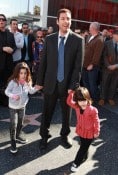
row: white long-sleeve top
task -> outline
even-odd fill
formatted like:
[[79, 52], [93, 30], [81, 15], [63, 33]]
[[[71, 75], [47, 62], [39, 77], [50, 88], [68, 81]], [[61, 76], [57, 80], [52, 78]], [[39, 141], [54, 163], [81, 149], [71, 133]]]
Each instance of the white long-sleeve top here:
[[[6, 89], [5, 88], [5, 93], [9, 98], [9, 107], [15, 109], [19, 109], [23, 107], [25, 107], [28, 102], [29, 98], [28, 97], [28, 93], [33, 94], [37, 91], [38, 91], [38, 90], [31, 86], [26, 83], [23, 85], [17, 83], [13, 80], [11, 80], [8, 85]], [[18, 100], [14, 99], [13, 96], [15, 95], [19, 95], [20, 97], [20, 99]]]
[[14, 35], [14, 37], [16, 45], [17, 48], [13, 54], [13, 60], [14, 62], [17, 61], [21, 60], [21, 50], [23, 47], [24, 43], [24, 39], [23, 34], [19, 32], [15, 32]]

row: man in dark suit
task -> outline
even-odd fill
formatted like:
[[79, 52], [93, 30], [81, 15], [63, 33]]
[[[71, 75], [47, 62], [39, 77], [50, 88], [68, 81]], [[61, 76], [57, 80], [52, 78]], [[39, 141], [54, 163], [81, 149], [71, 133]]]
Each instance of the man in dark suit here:
[[5, 96], [4, 91], [5, 88], [7, 83], [8, 78], [11, 76], [13, 68], [13, 59], [12, 54], [16, 48], [14, 37], [12, 33], [7, 29], [6, 28], [6, 22], [7, 20], [4, 14], [0, 14], [0, 104], [5, 105], [5, 107], [8, 103], [7, 97]]
[[30, 33], [29, 32], [29, 27], [28, 23], [23, 23], [22, 26], [22, 31], [24, 38], [24, 45], [21, 51], [22, 53], [22, 59], [21, 60], [26, 62], [30, 68], [31, 68], [33, 60], [33, 51], [32, 47], [33, 43], [35, 40], [34, 35]]
[[10, 32], [9, 31], [9, 30], [5, 28], [6, 26], [6, 22], [7, 20], [4, 14], [0, 14], [0, 59], [1, 57], [0, 62], [0, 85], [1, 83], [5, 85], [6, 85], [8, 79], [12, 72], [13, 68], [13, 59], [12, 54], [16, 48], [14, 37], [14, 35]]
[[[57, 100], [58, 98], [60, 101], [60, 103], [62, 111], [62, 127], [60, 132], [62, 144], [65, 148], [70, 148], [72, 145], [72, 141], [68, 136], [70, 132], [69, 121], [70, 108], [69, 107], [66, 102], [67, 95], [69, 90], [74, 89], [78, 84], [79, 86], [81, 72], [82, 68], [83, 58], [83, 52], [82, 54], [83, 46], [83, 40], [78, 35], [74, 33], [70, 30], [71, 22], [71, 11], [67, 9], [61, 9], [58, 11], [57, 18], [57, 24], [59, 27], [59, 32], [55, 33], [52, 34], [46, 37], [44, 45], [43, 55], [39, 68], [39, 72], [37, 82], [41, 90], [43, 87], [44, 93], [44, 104], [43, 113], [40, 130], [40, 134], [42, 138], [41, 142], [40, 143], [40, 149], [45, 149], [47, 146], [47, 142], [50, 136], [49, 131], [50, 124]], [[64, 54], [62, 50], [60, 54], [60, 44], [63, 39], [64, 43]], [[61, 53], [61, 61], [59, 60], [60, 56]], [[60, 73], [62, 74], [64, 75], [60, 75]], [[58, 77], [61, 76], [60, 78]]]

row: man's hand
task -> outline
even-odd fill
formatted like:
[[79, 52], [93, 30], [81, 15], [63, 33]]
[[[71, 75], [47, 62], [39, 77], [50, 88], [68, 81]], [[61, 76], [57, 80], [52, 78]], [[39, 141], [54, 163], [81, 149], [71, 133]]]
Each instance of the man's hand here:
[[8, 46], [4, 47], [3, 46], [3, 51], [8, 53], [11, 54], [12, 54], [13, 50], [11, 47], [6, 47]]
[[108, 66], [108, 69], [112, 71], [118, 68], [117, 65], [118, 64], [116, 64]]
[[89, 71], [93, 69], [93, 64], [90, 64], [87, 68], [88, 72]]

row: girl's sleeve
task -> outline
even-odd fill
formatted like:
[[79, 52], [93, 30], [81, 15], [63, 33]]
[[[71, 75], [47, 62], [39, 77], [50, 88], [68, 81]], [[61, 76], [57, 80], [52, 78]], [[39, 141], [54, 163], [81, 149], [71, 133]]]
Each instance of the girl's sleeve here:
[[99, 110], [95, 109], [94, 114], [94, 134], [99, 135], [100, 133], [100, 120], [98, 115], [98, 111]]
[[37, 92], [38, 90], [36, 88], [29, 85], [28, 88], [28, 90], [29, 94], [33, 94]]
[[10, 81], [6, 89], [5, 90], [6, 97], [7, 96], [12, 98], [14, 94], [12, 93], [13, 87], [13, 81]]
[[74, 91], [70, 91], [70, 92], [67, 98], [67, 104], [71, 107], [75, 109], [77, 108], [77, 106], [75, 102], [73, 101], [73, 97]]

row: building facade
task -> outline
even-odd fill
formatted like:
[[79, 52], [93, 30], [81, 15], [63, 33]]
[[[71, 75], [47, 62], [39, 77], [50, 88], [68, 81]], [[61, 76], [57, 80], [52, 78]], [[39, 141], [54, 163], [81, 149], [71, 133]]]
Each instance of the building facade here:
[[[54, 26], [54, 28], [56, 28], [56, 24], [55, 20], [57, 15], [57, 11], [61, 8], [69, 8], [72, 12], [72, 19], [73, 17], [72, 24], [72, 28], [74, 29], [76, 28], [87, 29], [91, 21], [96, 21], [100, 22], [102, 27], [105, 28], [111, 28], [118, 25], [118, 20], [117, 16], [118, 12], [118, 0], [47, 0], [43, 0], [43, 4], [45, 2], [44, 6], [48, 8], [48, 9], [45, 8], [44, 10], [47, 15], [47, 22], [45, 17], [45, 26], [43, 27], [50, 26]], [[43, 16], [44, 18], [44, 15]]]

